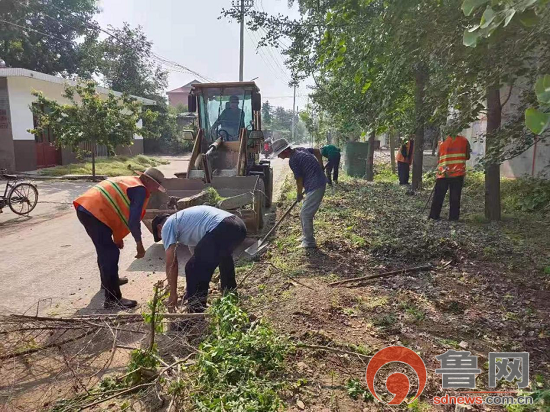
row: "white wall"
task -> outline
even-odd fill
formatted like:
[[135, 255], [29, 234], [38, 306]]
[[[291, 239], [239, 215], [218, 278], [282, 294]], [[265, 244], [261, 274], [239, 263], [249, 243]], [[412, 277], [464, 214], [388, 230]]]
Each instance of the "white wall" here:
[[[8, 77], [8, 87], [13, 135], [13, 140], [34, 140], [34, 136], [26, 130], [33, 129], [33, 116], [30, 107], [33, 102], [36, 101], [36, 97], [32, 95], [33, 90], [42, 91], [47, 98], [53, 99], [62, 104], [70, 103], [67, 99], [63, 97], [64, 89], [64, 84], [60, 84], [26, 77]], [[135, 135], [134, 140], [143, 140], [141, 136]], [[141, 119], [138, 124], [141, 128]]]
[[34, 140], [34, 136], [26, 130], [33, 129], [33, 116], [29, 106], [37, 99], [31, 94], [33, 90], [42, 91], [46, 97], [57, 100], [61, 103], [68, 103], [68, 101], [61, 96], [64, 90], [64, 85], [23, 77], [8, 77], [8, 89], [10, 100], [10, 107], [12, 123], [13, 140]]
[[[550, 178], [550, 144], [538, 143], [535, 156], [534, 155], [535, 149], [532, 147], [520, 155], [510, 160], [503, 162], [500, 169], [502, 177], [515, 178], [530, 176], [546, 178]], [[487, 124], [486, 117], [482, 116], [479, 121], [474, 122], [470, 128], [461, 132], [470, 142], [472, 149], [472, 154], [471, 158], [467, 163], [469, 167], [474, 167], [485, 154], [485, 138], [481, 136], [485, 133]], [[504, 107], [502, 113], [502, 123], [504, 124], [513, 114], [519, 110], [520, 99], [519, 95], [521, 89], [518, 85], [524, 88], [532, 87], [528, 85], [516, 82], [516, 86], [513, 90], [507, 103]], [[509, 88], [504, 86], [501, 92], [501, 99], [504, 103], [509, 94]]]

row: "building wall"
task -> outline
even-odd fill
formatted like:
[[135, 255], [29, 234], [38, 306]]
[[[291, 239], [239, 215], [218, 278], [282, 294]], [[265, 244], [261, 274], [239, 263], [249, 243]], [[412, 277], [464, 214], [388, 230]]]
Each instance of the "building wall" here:
[[[501, 164], [501, 176], [509, 178], [517, 178], [530, 176], [550, 179], [550, 143], [539, 143], [536, 147], [532, 147], [520, 155]], [[462, 132], [464, 136], [468, 138], [472, 148], [472, 154], [471, 158], [468, 162], [468, 167], [473, 167], [478, 164], [480, 160], [485, 154], [485, 135], [487, 123], [486, 117], [482, 117], [481, 119], [473, 123], [471, 127]], [[503, 125], [518, 109], [520, 101], [519, 96], [520, 88], [516, 87], [512, 92], [509, 100], [503, 109], [502, 116]], [[505, 100], [508, 97], [509, 91], [508, 87], [504, 87], [501, 92], [501, 100]], [[519, 84], [525, 88], [531, 87], [529, 85]]]
[[188, 100], [189, 92], [185, 93], [181, 92], [177, 93], [167, 93], [169, 102], [169, 105], [173, 107], [177, 107], [180, 105], [182, 105], [186, 107], [188, 106]]
[[[11, 127], [13, 139], [13, 152], [15, 170], [20, 171], [36, 170], [37, 166], [36, 159], [35, 137], [27, 131], [33, 128], [33, 117], [30, 107], [36, 99], [32, 94], [32, 90], [42, 91], [47, 98], [54, 99], [60, 103], [69, 103], [68, 99], [63, 97], [64, 89], [64, 84], [54, 83], [42, 80], [25, 77], [8, 77], [7, 82], [9, 97], [9, 103], [11, 114]], [[143, 146], [142, 137], [136, 135], [134, 138], [134, 144], [133, 149], [124, 151], [138, 154], [143, 152]], [[77, 159], [70, 150], [62, 149], [62, 165], [73, 162]], [[0, 142], [3, 142], [2, 138], [0, 134]], [[0, 97], [1, 95], [1, 82], [0, 84]], [[6, 78], [0, 78], [0, 80], [6, 80]]]
[[14, 148], [12, 136], [11, 119], [7, 82], [7, 78], [0, 78], [0, 169], [6, 169], [11, 172], [15, 170], [15, 163]]

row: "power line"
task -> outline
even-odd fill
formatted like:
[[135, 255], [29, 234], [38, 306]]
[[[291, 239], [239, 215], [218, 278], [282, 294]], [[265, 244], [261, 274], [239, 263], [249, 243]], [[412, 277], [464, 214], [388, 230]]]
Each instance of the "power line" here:
[[[214, 82], [214, 80], [208, 78], [195, 71], [194, 71], [183, 65], [174, 61], [165, 58], [151, 51], [152, 58], [165, 67], [171, 65], [172, 67], [172, 71], [176, 71], [184, 73], [189, 73], [194, 75], [206, 81], [210, 82]], [[77, 15], [70, 13], [70, 15], [78, 19], [89, 28], [96, 29], [96, 28], [116, 41], [126, 46], [132, 46], [127, 44], [117, 37], [117, 36], [98, 25], [98, 26], [91, 25], [89, 22]], [[50, 5], [57, 10], [62, 13], [66, 13], [67, 12], [52, 4]], [[39, 11], [43, 14], [51, 19], [58, 20], [48, 15], [42, 11]]]
[[17, 27], [23, 30], [24, 31], [29, 31], [37, 33], [45, 36], [51, 38], [64, 42], [68, 43], [73, 44], [73, 41], [65, 39], [60, 38], [34, 29], [27, 26], [23, 26], [15, 23], [0, 19], [0, 22]]
[[284, 77], [280, 79], [288, 83], [293, 82], [291, 78], [276, 60], [272, 53], [269, 52], [269, 49], [259, 46], [259, 41], [256, 37], [256, 35], [254, 32], [250, 32], [251, 36], [254, 36], [254, 40], [256, 44], [256, 48], [261, 55], [263, 51], [263, 56], [265, 56], [269, 63], [274, 69], [276, 73], [279, 73]]
[[268, 57], [268, 56], [263, 54], [262, 48], [258, 46], [257, 40], [253, 38], [253, 33], [247, 29], [247, 32], [252, 42], [255, 43], [256, 49], [257, 50], [260, 57], [277, 78], [285, 82], [290, 82], [290, 78], [287, 79], [283, 77], [281, 77], [281, 74], [286, 77], [286, 74], [278, 69], [277, 68]]

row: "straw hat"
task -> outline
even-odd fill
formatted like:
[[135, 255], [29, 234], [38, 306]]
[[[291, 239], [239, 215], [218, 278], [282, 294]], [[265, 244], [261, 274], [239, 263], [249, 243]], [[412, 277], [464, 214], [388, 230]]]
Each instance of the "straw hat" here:
[[272, 150], [271, 158], [275, 158], [276, 157], [282, 152], [288, 148], [292, 147], [291, 146], [286, 139], [282, 138], [277, 140], [273, 141], [272, 146]]

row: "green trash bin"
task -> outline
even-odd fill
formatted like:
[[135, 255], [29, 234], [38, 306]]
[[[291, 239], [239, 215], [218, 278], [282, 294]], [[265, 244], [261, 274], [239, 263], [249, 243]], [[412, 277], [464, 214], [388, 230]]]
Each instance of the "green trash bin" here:
[[368, 155], [368, 142], [348, 142], [345, 148], [344, 165], [344, 169], [349, 176], [356, 177], [363, 177], [366, 173], [366, 166]]

